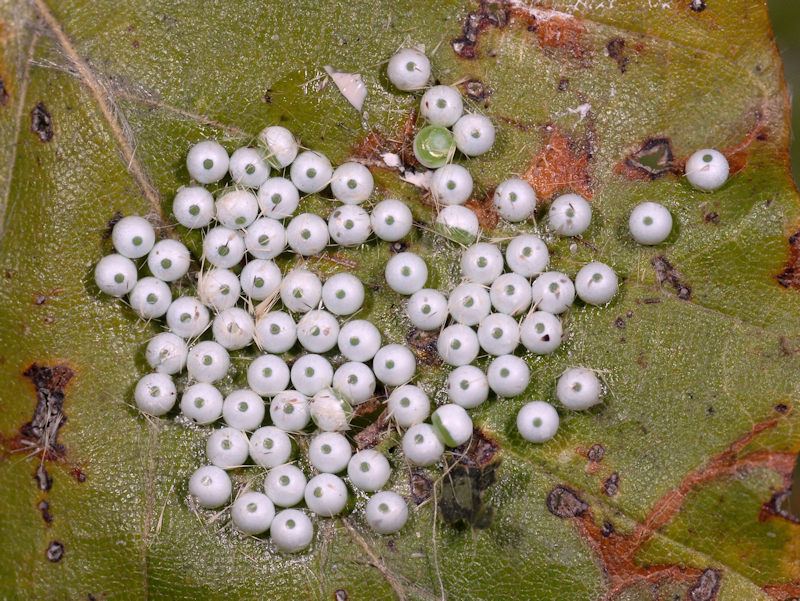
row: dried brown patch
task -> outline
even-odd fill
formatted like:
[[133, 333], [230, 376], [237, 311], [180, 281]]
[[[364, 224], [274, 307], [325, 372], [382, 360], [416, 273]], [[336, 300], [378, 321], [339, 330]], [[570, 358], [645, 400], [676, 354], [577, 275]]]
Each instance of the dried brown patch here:
[[688, 301], [691, 297], [691, 287], [688, 283], [684, 282], [680, 273], [663, 255], [652, 258], [651, 263], [655, 270], [659, 286], [663, 286], [665, 284], [669, 284], [675, 291], [679, 299]]
[[410, 495], [415, 504], [419, 505], [427, 500], [431, 497], [433, 484], [429, 478], [422, 472], [418, 470], [412, 470], [409, 475], [410, 481]]
[[768, 595], [780, 601], [796, 601], [800, 596], [800, 582], [790, 582], [788, 583], [784, 583], [764, 586], [763, 589]]
[[473, 211], [478, 219], [480, 227], [484, 230], [491, 230], [495, 228], [500, 220], [493, 202], [493, 190], [481, 200], [471, 199], [464, 205]]
[[499, 462], [498, 453], [500, 449], [499, 444], [485, 433], [481, 428], [474, 428], [472, 438], [466, 443], [454, 449], [454, 453], [457, 457], [459, 462], [467, 466], [483, 469], [487, 468], [490, 464]]
[[591, 153], [588, 147], [588, 141], [582, 145], [574, 143], [556, 128], [552, 127], [550, 137], [544, 148], [534, 159], [526, 171], [523, 177], [534, 189], [540, 199], [547, 199], [557, 192], [564, 190], [573, 190], [588, 199], [593, 197], [591, 179], [589, 172]]
[[490, 27], [502, 28], [508, 24], [510, 11], [504, 2], [494, 2], [486, 0], [481, 0], [479, 10], [467, 15], [462, 27], [462, 36], [451, 41], [451, 47], [458, 56], [465, 59], [474, 59], [477, 55], [477, 49], [478, 37], [480, 33]]
[[23, 425], [20, 429], [21, 438], [29, 443], [46, 458], [59, 458], [64, 456], [66, 450], [58, 441], [59, 430], [63, 426], [67, 419], [63, 412], [63, 406], [66, 387], [74, 375], [74, 371], [68, 365], [62, 364], [51, 366], [42, 366], [34, 363], [23, 372], [24, 376], [31, 380], [36, 390], [37, 401], [32, 420]]
[[669, 138], [661, 137], [646, 139], [638, 149], [632, 152], [615, 167], [615, 172], [631, 180], [655, 180], [669, 173], [678, 173], [681, 169], [673, 154]]
[[[389, 424], [388, 410], [384, 409], [374, 421], [364, 428], [353, 437], [358, 449], [360, 450], [374, 447], [382, 440], [384, 433], [388, 430]], [[372, 400], [358, 406], [360, 407], [374, 401]], [[375, 403], [380, 403], [376, 399]]]
[[584, 46], [583, 40], [586, 30], [581, 19], [556, 14], [552, 14], [549, 18], [536, 20], [535, 33], [541, 46], [546, 49], [552, 49], [575, 59], [583, 66], [590, 66], [591, 54], [588, 48]]
[[359, 162], [369, 167], [387, 168], [380, 155], [386, 153], [393, 153], [398, 155], [404, 167], [421, 167], [413, 152], [413, 140], [418, 129], [418, 116], [416, 110], [410, 110], [397, 125], [394, 131], [389, 134], [373, 129], [357, 142], [351, 149], [351, 160]]
[[50, 142], [54, 136], [54, 131], [53, 120], [44, 103], [40, 100], [31, 111], [31, 129], [33, 133], [37, 135], [42, 142]]

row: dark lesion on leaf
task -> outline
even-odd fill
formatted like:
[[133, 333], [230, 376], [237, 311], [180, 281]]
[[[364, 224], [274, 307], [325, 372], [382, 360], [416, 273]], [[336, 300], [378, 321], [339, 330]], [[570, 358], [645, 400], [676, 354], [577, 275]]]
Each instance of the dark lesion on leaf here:
[[712, 601], [717, 598], [717, 594], [719, 590], [721, 578], [720, 572], [712, 568], [707, 568], [702, 572], [697, 581], [689, 590], [689, 599], [692, 601]]
[[701, 12], [706, 9], [706, 4], [705, 0], [690, 0], [689, 6], [690, 10], [697, 12]]
[[461, 84], [461, 87], [467, 97], [477, 103], [483, 103], [484, 107], [487, 107], [489, 103], [489, 98], [492, 94], [492, 91], [487, 88], [484, 83], [476, 79], [469, 79]]
[[441, 486], [438, 507], [445, 522], [451, 525], [459, 526], [463, 525], [478, 529], [484, 529], [490, 526], [496, 514], [496, 509], [487, 502], [484, 497], [489, 488], [495, 481], [497, 468], [500, 464], [499, 447], [496, 441], [489, 437], [481, 430], [477, 428], [473, 431], [472, 439], [454, 450], [452, 458], [448, 459]]
[[479, 33], [489, 27], [505, 28], [509, 19], [510, 9], [502, 2], [481, 0], [479, 10], [468, 14], [463, 24], [461, 36], [451, 41], [451, 46], [456, 54], [462, 58], [471, 59], [476, 58], [476, 49]]
[[625, 41], [619, 37], [615, 37], [606, 44], [606, 48], [609, 58], [613, 59], [617, 64], [620, 72], [624, 74], [627, 70], [627, 66], [630, 61], [630, 57], [627, 56], [625, 52]]
[[783, 271], [775, 277], [779, 284], [785, 288], [800, 289], [800, 230], [790, 236], [788, 240], [789, 244], [789, 256]]
[[616, 166], [615, 172], [620, 174], [631, 180], [655, 180], [669, 173], [675, 173], [680, 169], [672, 151], [670, 138], [663, 137], [646, 139], [638, 149], [630, 154]]
[[548, 510], [554, 515], [563, 519], [579, 517], [583, 516], [589, 509], [589, 504], [579, 497], [577, 492], [566, 486], [560, 485], [553, 488], [547, 496], [546, 503]]
[[614, 472], [605, 480], [603, 485], [604, 491], [607, 495], [612, 496], [616, 495], [619, 490], [620, 482], [620, 478], [618, 473]]
[[33, 133], [37, 135], [42, 142], [50, 142], [54, 136], [53, 120], [44, 103], [40, 100], [31, 111], [31, 129]]
[[691, 297], [691, 286], [683, 280], [681, 275], [677, 269], [670, 263], [664, 255], [660, 255], [651, 259], [651, 263], [655, 271], [659, 286], [670, 285], [675, 291], [678, 298], [682, 300], [689, 300]]
[[6, 106], [10, 97], [6, 87], [5, 81], [2, 75], [0, 75], [0, 106]]
[[50, 511], [50, 506], [49, 502], [45, 499], [41, 500], [37, 506], [45, 523], [49, 525], [53, 521], [53, 517]]
[[66, 387], [74, 375], [73, 369], [67, 365], [61, 364], [50, 366], [43, 366], [33, 362], [22, 374], [31, 380], [36, 390], [37, 401], [32, 419], [20, 428], [21, 438], [31, 443], [48, 458], [56, 458], [63, 457], [65, 453], [65, 447], [58, 442], [59, 431], [67, 419], [63, 412], [63, 407]]
[[52, 488], [53, 480], [42, 462], [40, 463], [35, 470], [33, 477], [39, 490], [46, 492]]
[[65, 551], [65, 545], [59, 541], [55, 540], [50, 542], [45, 553], [47, 559], [52, 562], [59, 562], [63, 558]]

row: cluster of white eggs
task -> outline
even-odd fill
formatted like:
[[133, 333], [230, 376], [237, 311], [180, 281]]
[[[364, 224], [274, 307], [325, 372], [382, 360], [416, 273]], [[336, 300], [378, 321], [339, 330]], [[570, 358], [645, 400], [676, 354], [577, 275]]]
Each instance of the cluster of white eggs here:
[[[368, 168], [348, 161], [335, 169], [322, 153], [301, 149], [292, 133], [280, 126], [267, 127], [259, 134], [257, 147], [242, 147], [230, 154], [215, 140], [193, 145], [185, 162], [194, 184], [178, 189], [172, 212], [182, 227], [203, 230], [201, 269], [197, 276], [197, 294], [174, 297], [170, 284], [187, 276], [192, 260], [187, 246], [174, 239], [157, 240], [155, 229], [143, 217], [124, 217], [114, 225], [111, 238], [116, 252], [101, 259], [94, 272], [99, 290], [127, 300], [142, 320], [165, 319], [166, 330], [149, 340], [144, 354], [153, 371], [140, 379], [134, 390], [134, 401], [143, 414], [166, 415], [179, 400], [174, 375], [187, 374], [179, 405], [183, 417], [202, 426], [224, 421], [225, 425], [210, 431], [205, 448], [208, 462], [190, 477], [189, 493], [199, 506], [212, 509], [228, 505], [234, 489], [227, 470], [251, 464], [267, 469], [262, 493], [244, 488], [230, 504], [231, 521], [245, 535], [268, 533], [278, 549], [293, 553], [311, 545], [314, 524], [299, 504], [320, 517], [343, 513], [349, 501], [348, 485], [366, 495], [365, 522], [384, 535], [401, 529], [410, 515], [404, 498], [385, 487], [392, 473], [388, 458], [376, 449], [354, 450], [346, 435], [355, 407], [375, 397], [379, 382], [388, 391], [387, 411], [402, 433], [401, 449], [408, 463], [425, 467], [439, 462], [448, 447], [457, 447], [471, 440], [474, 425], [467, 411], [484, 403], [492, 390], [499, 397], [515, 397], [527, 389], [531, 375], [526, 361], [515, 354], [520, 344], [532, 354], [551, 354], [562, 344], [561, 315], [577, 297], [592, 305], [606, 305], [618, 291], [618, 277], [609, 266], [595, 261], [582, 267], [573, 281], [564, 273], [546, 270], [550, 254], [544, 240], [532, 234], [515, 235], [504, 247], [481, 241], [477, 216], [463, 204], [473, 195], [473, 180], [467, 168], [451, 162], [457, 149], [466, 157], [487, 153], [496, 138], [493, 124], [484, 116], [464, 113], [461, 95], [453, 86], [433, 86], [422, 95], [420, 113], [428, 123], [414, 139], [414, 152], [421, 164], [432, 169], [430, 191], [437, 204], [438, 231], [472, 241], [461, 256], [462, 282], [447, 294], [425, 287], [429, 274], [424, 259], [411, 252], [396, 253], [386, 264], [384, 274], [388, 287], [407, 297], [407, 317], [418, 330], [438, 331], [438, 353], [452, 368], [445, 383], [450, 402], [431, 411], [431, 399], [413, 380], [417, 369], [414, 353], [404, 344], [383, 344], [381, 333], [371, 321], [353, 318], [362, 308], [366, 294], [362, 282], [350, 273], [337, 273], [323, 282], [314, 272], [298, 266], [284, 274], [275, 260], [286, 252], [306, 258], [324, 251], [329, 245], [358, 246], [374, 237], [391, 243], [405, 238], [414, 224], [407, 204], [394, 198], [379, 201], [368, 213], [361, 205], [373, 195], [374, 181]], [[602, 386], [593, 371], [578, 367], [565, 370], [556, 385], [555, 396], [568, 409], [585, 409], [601, 401]], [[533, 216], [537, 200], [534, 190], [523, 179], [510, 178], [496, 187], [492, 204], [503, 220], [517, 224]], [[549, 229], [561, 236], [579, 236], [588, 228], [593, 213], [589, 202], [574, 193], [554, 199], [548, 212]], [[671, 214], [658, 203], [643, 203], [630, 214], [629, 229], [640, 244], [660, 244], [672, 230]], [[431, 64], [421, 52], [404, 48], [389, 60], [388, 76], [399, 90], [419, 90], [428, 84]], [[522, 437], [538, 443], [551, 439], [558, 429], [557, 409], [545, 401], [524, 404], [516, 419]], [[716, 151], [702, 150], [687, 163], [687, 176], [698, 189], [713, 190], [727, 178], [727, 161]], [[261, 352], [246, 368], [248, 387], [223, 394], [218, 387], [231, 369], [231, 353], [255, 344]], [[302, 194], [319, 193], [328, 187], [338, 203], [326, 220], [313, 213], [296, 214]], [[301, 447], [314, 474], [309, 477], [291, 459]], [[486, 372], [473, 364], [481, 351], [492, 357]], [[213, 192], [205, 187], [229, 176], [229, 184]], [[290, 364], [280, 356], [298, 347], [302, 349]], [[145, 263], [150, 275], [140, 278], [138, 261]], [[200, 340], [210, 327], [212, 339]], [[263, 425], [268, 409], [271, 425]]]

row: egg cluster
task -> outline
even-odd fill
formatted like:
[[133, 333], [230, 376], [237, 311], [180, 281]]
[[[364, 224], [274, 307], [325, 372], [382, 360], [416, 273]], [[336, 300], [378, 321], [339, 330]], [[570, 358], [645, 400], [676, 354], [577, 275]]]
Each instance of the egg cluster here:
[[[152, 371], [137, 381], [133, 399], [141, 412], [154, 416], [166, 415], [178, 401], [182, 416], [197, 425], [225, 424], [209, 431], [205, 451], [208, 464], [196, 470], [187, 484], [191, 497], [203, 508], [227, 507], [234, 489], [227, 470], [252, 465], [268, 469], [260, 492], [244, 488], [230, 504], [231, 521], [241, 532], [254, 536], [268, 531], [277, 549], [293, 553], [309, 546], [314, 530], [309, 514], [329, 517], [346, 511], [350, 497], [347, 484], [367, 499], [364, 516], [368, 525], [381, 535], [398, 531], [410, 515], [405, 500], [393, 490], [383, 490], [392, 474], [389, 459], [375, 447], [354, 451], [347, 434], [357, 406], [375, 398], [385, 398], [387, 413], [402, 434], [400, 448], [407, 463], [425, 467], [440, 462], [447, 447], [461, 447], [473, 437], [473, 423], [468, 411], [487, 401], [491, 390], [497, 397], [514, 397], [526, 391], [532, 375], [518, 348], [545, 356], [561, 346], [563, 330], [559, 315], [571, 306], [576, 296], [589, 305], [606, 305], [618, 291], [618, 278], [612, 267], [596, 261], [581, 267], [574, 280], [559, 271], [548, 271], [549, 251], [543, 239], [523, 232], [503, 246], [481, 240], [477, 216], [464, 204], [473, 194], [473, 179], [466, 167], [452, 162], [457, 151], [468, 158], [488, 152], [496, 138], [493, 124], [483, 115], [464, 114], [461, 94], [451, 86], [433, 86], [422, 95], [420, 113], [427, 123], [414, 138], [414, 152], [420, 163], [430, 169], [430, 193], [437, 206], [437, 231], [469, 243], [460, 257], [462, 282], [447, 292], [425, 287], [429, 270], [423, 258], [411, 252], [395, 253], [383, 269], [387, 286], [407, 298], [404, 311], [416, 329], [438, 332], [437, 348], [443, 362], [452, 368], [444, 384], [450, 402], [431, 411], [431, 398], [413, 383], [417, 367], [414, 353], [404, 344], [386, 344], [376, 324], [356, 317], [366, 300], [363, 283], [351, 273], [338, 273], [325, 279], [299, 265], [284, 272], [276, 261], [281, 256], [311, 257], [331, 246], [358, 247], [374, 237], [387, 243], [402, 240], [413, 228], [412, 212], [404, 202], [389, 198], [376, 203], [369, 212], [361, 206], [374, 192], [373, 174], [358, 162], [347, 162], [335, 168], [323, 153], [301, 149], [292, 132], [275, 125], [262, 130], [254, 147], [239, 148], [230, 155], [217, 141], [198, 142], [189, 151], [185, 164], [194, 183], [177, 190], [172, 211], [180, 226], [202, 232], [202, 257], [194, 296], [177, 285], [190, 272], [191, 252], [180, 240], [158, 238], [147, 219], [130, 215], [116, 222], [111, 237], [116, 252], [101, 259], [94, 270], [98, 289], [117, 298], [127, 295], [130, 306], [143, 320], [162, 320], [167, 328], [148, 342], [144, 355]], [[561, 374], [554, 394], [566, 409], [585, 409], [601, 401], [602, 386], [593, 371], [575, 366]], [[559, 236], [579, 236], [591, 225], [592, 205], [576, 194], [563, 194], [550, 204], [547, 227]], [[510, 223], [522, 222], [534, 216], [536, 192], [522, 179], [510, 178], [497, 185], [491, 202], [501, 218]], [[673, 222], [667, 209], [655, 203], [643, 203], [630, 214], [631, 236], [640, 244], [658, 244], [669, 236]], [[430, 77], [430, 62], [420, 51], [404, 48], [390, 59], [386, 72], [399, 90], [424, 89]], [[517, 430], [528, 441], [543, 442], [555, 436], [559, 421], [557, 410], [544, 400], [525, 404], [517, 415]], [[722, 154], [701, 150], [689, 181], [704, 190], [719, 186], [728, 174]], [[247, 388], [220, 391], [232, 365], [231, 353], [256, 346], [260, 354], [246, 361]], [[338, 203], [326, 220], [315, 213], [297, 213], [302, 196], [328, 189]], [[481, 353], [492, 357], [485, 372], [473, 364]], [[174, 380], [186, 371], [181, 392]]]

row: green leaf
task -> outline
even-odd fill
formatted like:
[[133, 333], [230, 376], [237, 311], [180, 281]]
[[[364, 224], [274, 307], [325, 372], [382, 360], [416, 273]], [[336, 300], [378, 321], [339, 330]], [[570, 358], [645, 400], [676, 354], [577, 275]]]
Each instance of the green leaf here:
[[[33, 0], [0, 5], [0, 217], [0, 541], [0, 598], [515, 599], [785, 599], [800, 595], [799, 524], [783, 503], [800, 443], [796, 374], [800, 364], [800, 244], [795, 240], [800, 204], [788, 172], [788, 99], [764, 3], [741, 0], [555, 0], [533, 8], [522, 2], [348, 2], [124, 3]], [[198, 515], [187, 502], [187, 478], [204, 460], [204, 429], [184, 427], [174, 419], [144, 419], [131, 405], [132, 388], [145, 369], [143, 345], [159, 326], [139, 322], [124, 304], [99, 294], [92, 278], [94, 263], [110, 251], [109, 224], [117, 214], [169, 215], [171, 196], [188, 178], [184, 154], [198, 139], [219, 138], [229, 150], [249, 141], [267, 124], [282, 124], [337, 163], [354, 155], [370, 160], [380, 190], [408, 201], [417, 220], [431, 227], [434, 214], [419, 190], [378, 165], [380, 152], [407, 152], [412, 142], [408, 125], [419, 96], [393, 91], [381, 63], [402, 45], [425, 44], [438, 81], [462, 85], [471, 108], [488, 114], [498, 127], [498, 142], [488, 155], [467, 161], [478, 191], [474, 208], [493, 237], [508, 236], [514, 228], [496, 225], [484, 197], [509, 174], [524, 174], [535, 186], [543, 208], [556, 193], [573, 190], [591, 197], [596, 214], [582, 241], [550, 239], [552, 266], [573, 276], [588, 260], [605, 260], [622, 276], [621, 294], [605, 309], [577, 305], [565, 316], [570, 339], [552, 357], [528, 357], [535, 378], [523, 398], [489, 401], [471, 414], [484, 433], [469, 453], [473, 464], [409, 471], [396, 451], [388, 451], [398, 468], [392, 486], [411, 500], [411, 520], [397, 536], [376, 536], [364, 525], [362, 498], [347, 518], [317, 521], [312, 551], [291, 558], [274, 553], [268, 541], [239, 536], [221, 516]], [[332, 252], [308, 263], [322, 274], [352, 270], [367, 284], [369, 311], [389, 342], [411, 341], [420, 358], [423, 383], [440, 390], [446, 370], [432, 359], [430, 339], [411, 335], [399, 301], [381, 279], [389, 244], [372, 243], [362, 250]], [[597, 369], [608, 387], [604, 403], [585, 412], [561, 411], [561, 428], [554, 441], [532, 446], [517, 435], [513, 417], [527, 399], [552, 400], [556, 375], [573, 364]], [[667, 244], [652, 249], [635, 245], [626, 232], [627, 214], [643, 200], [658, 200], [672, 212], [677, 226]], [[458, 246], [425, 226], [409, 236], [409, 247], [427, 257], [434, 287], [449, 289], [458, 279]], [[682, 163], [696, 148], [724, 150], [734, 170], [726, 186], [710, 195], [694, 191], [682, 176]], [[369, 91], [361, 116], [323, 75], [323, 66], [361, 73]], [[303, 208], [326, 215], [332, 203], [314, 194]], [[242, 486], [253, 474], [245, 469], [234, 478]]]

